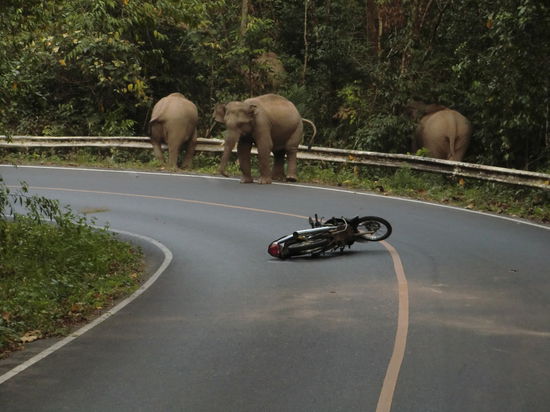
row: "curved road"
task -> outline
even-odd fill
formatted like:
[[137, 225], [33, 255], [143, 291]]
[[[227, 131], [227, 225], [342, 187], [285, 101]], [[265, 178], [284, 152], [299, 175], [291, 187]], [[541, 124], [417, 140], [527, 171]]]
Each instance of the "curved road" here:
[[[169, 267], [145, 293], [107, 320], [0, 385], [0, 409], [5, 411], [425, 411], [547, 411], [550, 404], [550, 233], [549, 228], [451, 208], [366, 194], [294, 185], [241, 185], [236, 180], [195, 176], [74, 169], [1, 166], [0, 174], [9, 186], [27, 180], [33, 191], [71, 205], [76, 210], [103, 210], [93, 216], [114, 228], [152, 237], [168, 247], [175, 257]], [[324, 216], [380, 215], [391, 222], [395, 231], [386, 243], [356, 244], [342, 255], [276, 261], [265, 253], [268, 242], [308, 223], [302, 217], [317, 212]]]

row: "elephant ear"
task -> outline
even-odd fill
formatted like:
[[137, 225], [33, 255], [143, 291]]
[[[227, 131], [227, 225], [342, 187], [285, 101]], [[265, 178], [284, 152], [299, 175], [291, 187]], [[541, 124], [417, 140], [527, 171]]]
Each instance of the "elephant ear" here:
[[214, 109], [213, 116], [214, 120], [220, 123], [224, 123], [224, 119], [226, 110], [225, 104], [216, 104], [215, 108]]
[[253, 120], [256, 116], [257, 112], [257, 105], [253, 104], [249, 104], [248, 107], [247, 113]]

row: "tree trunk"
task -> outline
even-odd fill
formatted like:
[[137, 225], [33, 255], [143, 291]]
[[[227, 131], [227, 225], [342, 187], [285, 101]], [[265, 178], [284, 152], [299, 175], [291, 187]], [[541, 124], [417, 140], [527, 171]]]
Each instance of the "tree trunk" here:
[[244, 39], [244, 36], [246, 32], [247, 25], [248, 19], [248, 14], [249, 0], [242, 0], [241, 20], [240, 33], [241, 41], [245, 40]]
[[369, 44], [369, 49], [370, 55], [375, 56], [379, 56], [379, 36], [380, 34], [379, 25], [378, 6], [375, 0], [365, 0], [366, 5], [365, 6], [365, 21], [367, 36], [367, 40]]
[[305, 85], [305, 81], [307, 69], [307, 65], [309, 56], [308, 57], [309, 49], [309, 45], [307, 37], [308, 14], [308, 12], [309, 0], [305, 0], [304, 3], [304, 38], [304, 59], [302, 77], [302, 84]]

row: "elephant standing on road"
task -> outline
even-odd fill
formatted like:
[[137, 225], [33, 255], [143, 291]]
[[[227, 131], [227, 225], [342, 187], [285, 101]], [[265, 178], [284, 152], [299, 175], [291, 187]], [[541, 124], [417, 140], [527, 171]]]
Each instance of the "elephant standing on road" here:
[[467, 118], [458, 112], [450, 109], [444, 106], [434, 104], [426, 105], [419, 102], [415, 102], [409, 105], [411, 112], [416, 119], [421, 114], [420, 122], [417, 127], [412, 147], [413, 153], [420, 148], [425, 147], [428, 151], [430, 156], [435, 158], [458, 161], [462, 160], [469, 145], [472, 131], [471, 125]]
[[194, 103], [185, 98], [184, 94], [178, 93], [173, 93], [157, 101], [153, 109], [151, 119], [149, 123], [150, 129], [150, 136], [155, 155], [159, 161], [164, 162], [161, 145], [164, 143], [168, 146], [169, 158], [169, 166], [173, 168], [177, 168], [177, 162], [180, 151], [186, 142], [186, 153], [182, 165], [184, 169], [190, 167], [196, 144], [197, 137], [198, 112]]
[[[284, 164], [285, 154], [287, 158], [287, 170], [286, 181], [297, 181], [297, 150], [303, 136], [303, 121], [309, 122], [314, 130], [313, 137], [316, 133], [316, 129], [312, 122], [302, 118], [296, 107], [284, 97], [273, 94], [267, 94], [242, 101], [237, 101], [216, 105], [213, 116], [216, 121], [225, 124], [227, 130], [225, 138], [224, 150], [219, 169], [221, 175], [226, 175], [225, 169], [234, 146], [238, 142], [237, 150], [240, 168], [243, 174], [241, 183], [252, 183], [250, 159], [252, 144], [257, 146], [260, 169], [260, 175], [259, 183], [268, 184], [275, 180], [285, 180]], [[270, 167], [270, 151], [274, 154], [273, 171]]]

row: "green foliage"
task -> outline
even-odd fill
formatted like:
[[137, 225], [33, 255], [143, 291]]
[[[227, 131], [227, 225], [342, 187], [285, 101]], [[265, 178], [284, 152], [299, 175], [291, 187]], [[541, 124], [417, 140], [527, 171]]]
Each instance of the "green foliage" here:
[[[193, 24], [196, 13], [200, 13], [204, 7], [197, 1], [188, 0], [183, 8], [171, 1], [144, 2], [105, 0], [84, 3], [73, 1], [43, 1], [35, 8], [23, 7], [23, 2], [14, 1], [7, 5], [7, 12], [2, 15], [2, 22], [12, 26], [4, 32], [0, 45], [4, 52], [0, 57], [0, 86], [4, 127], [15, 132], [104, 135], [133, 133], [141, 127], [152, 100], [151, 86], [161, 88], [172, 74], [171, 65], [181, 64], [181, 58], [172, 57], [184, 47], [188, 24]], [[172, 51], [169, 39], [176, 40], [181, 46]], [[14, 17], [19, 19], [19, 27], [13, 21]]]
[[[476, 28], [479, 35], [476, 39], [469, 37], [458, 45], [457, 52], [459, 59], [452, 69], [464, 89], [464, 98], [468, 105], [470, 117], [475, 125], [482, 125], [476, 132], [473, 149], [479, 160], [520, 168], [529, 168], [534, 165], [547, 163], [550, 156], [549, 137], [549, 109], [550, 81], [547, 72], [550, 61], [549, 27], [550, 9], [546, 3], [529, 0], [507, 0], [499, 3], [499, 8], [484, 8]], [[482, 48], [483, 52], [475, 54]]]
[[261, 78], [267, 69], [253, 62], [268, 51], [280, 57], [287, 74], [276, 91], [295, 102], [304, 117], [314, 120], [320, 132], [315, 143], [390, 152], [407, 152], [413, 125], [403, 110], [407, 102], [414, 98], [455, 108], [471, 119], [475, 131], [466, 160], [510, 167], [544, 170], [550, 168], [550, 140], [549, 77], [546, 72], [550, 64], [550, 11], [546, 3], [535, 0], [474, 1], [448, 2], [427, 0], [409, 1], [309, 0], [306, 8], [303, 0], [250, 0], [245, 32], [241, 33], [241, 2], [222, 0], [203, 1], [197, 0], [99, 0], [85, 3], [78, 0], [4, 0], [0, 17], [0, 133], [109, 135], [144, 134], [151, 106], [158, 98], [178, 90], [199, 105], [202, 129], [206, 128], [215, 102], [248, 97], [263, 89], [251, 85], [250, 78]]
[[465, 179], [425, 172], [416, 171], [406, 168], [393, 170], [345, 165], [322, 164], [307, 162], [300, 169], [300, 180], [316, 183], [368, 190], [388, 195], [400, 196], [445, 204], [493, 213], [526, 218], [545, 223], [550, 222], [550, 191], [543, 189], [529, 188], [472, 179]]
[[[21, 189], [13, 192], [0, 180], [0, 281], [0, 352], [16, 347], [21, 338], [31, 331], [34, 337], [43, 337], [65, 333], [72, 325], [87, 319], [91, 315], [109, 304], [115, 298], [136, 288], [139, 280], [137, 275], [141, 264], [141, 254], [128, 244], [119, 241], [106, 229], [95, 229], [85, 217], [75, 215], [69, 208], [62, 209], [56, 201], [39, 196], [29, 194], [27, 184], [22, 184]], [[51, 219], [53, 224], [48, 223], [43, 219]]]

